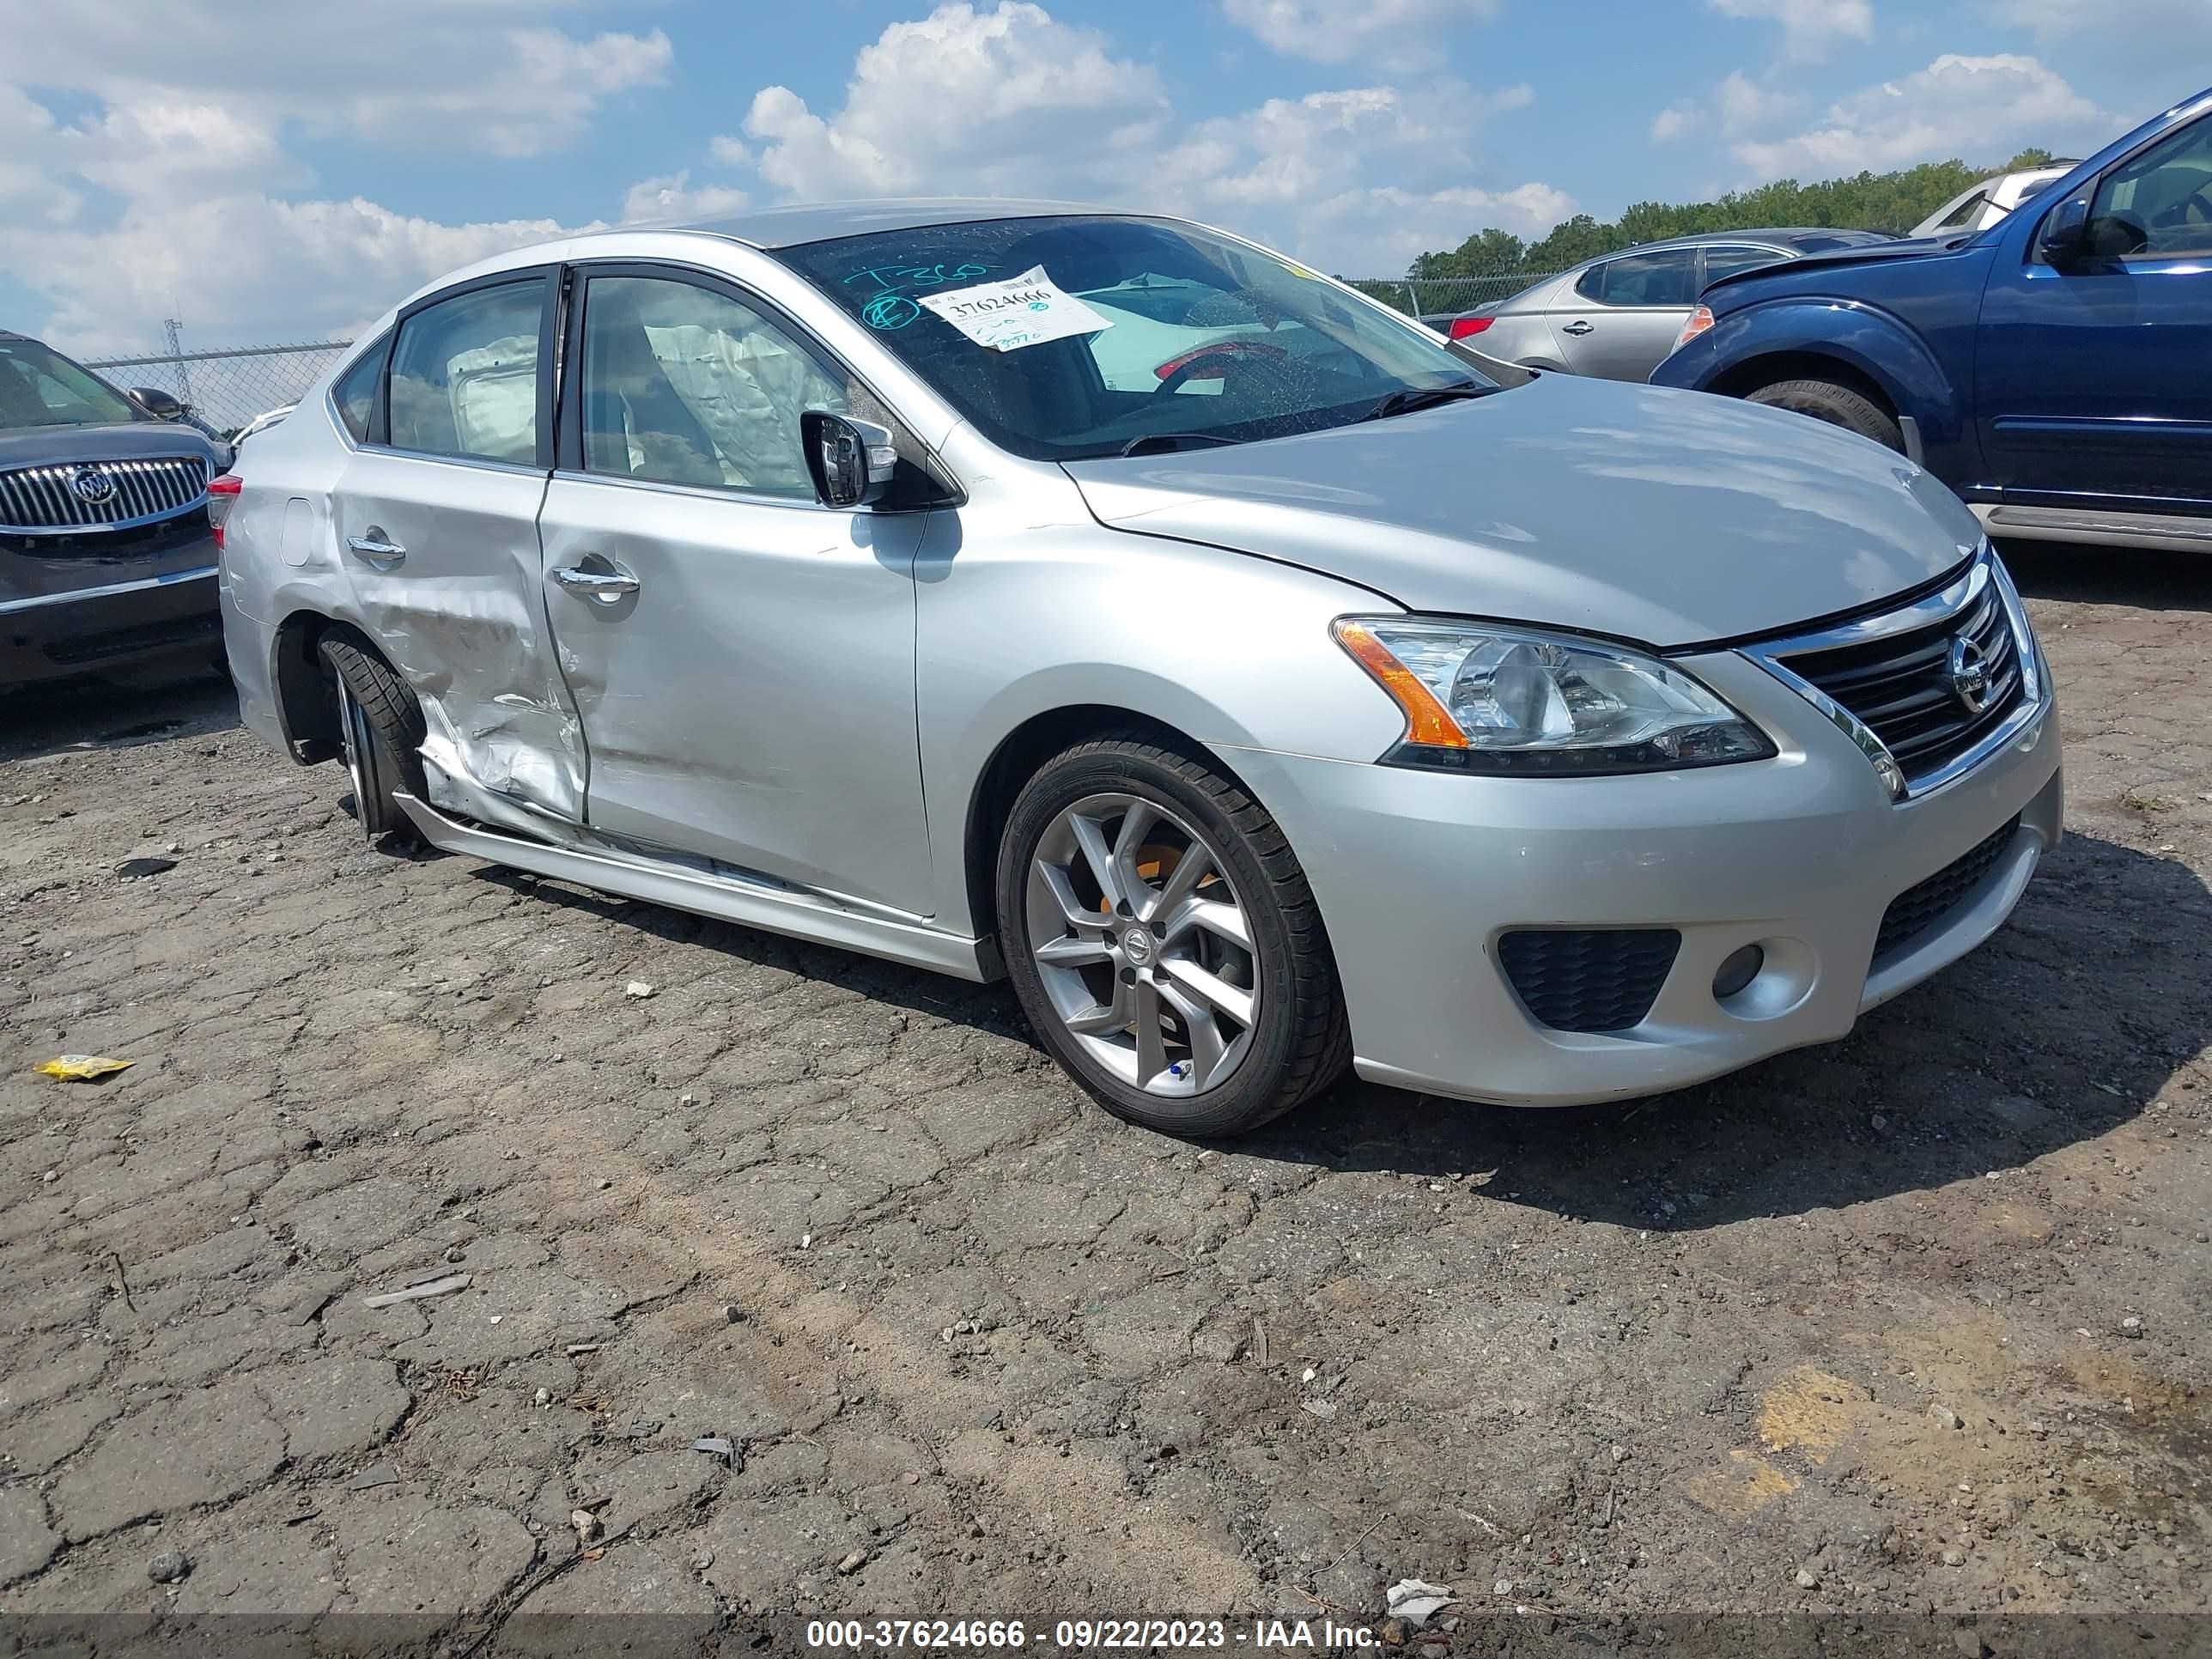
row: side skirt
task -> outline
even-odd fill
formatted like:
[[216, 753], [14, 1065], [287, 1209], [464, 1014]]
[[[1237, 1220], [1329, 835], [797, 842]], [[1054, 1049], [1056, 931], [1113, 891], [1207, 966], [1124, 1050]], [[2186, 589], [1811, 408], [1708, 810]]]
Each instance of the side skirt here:
[[631, 855], [556, 847], [456, 822], [409, 793], [394, 797], [427, 842], [439, 848], [600, 890], [981, 982], [1000, 977], [1003, 970], [993, 943], [858, 912], [817, 895], [744, 883]]
[[2212, 517], [2023, 505], [1975, 503], [1972, 508], [1992, 537], [2068, 541], [2083, 544], [2166, 550], [2212, 551]]

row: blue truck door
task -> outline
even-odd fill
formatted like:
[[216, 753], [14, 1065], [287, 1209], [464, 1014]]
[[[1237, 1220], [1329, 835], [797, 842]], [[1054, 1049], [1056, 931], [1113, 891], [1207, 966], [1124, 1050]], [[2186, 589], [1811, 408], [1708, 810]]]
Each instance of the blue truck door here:
[[[1983, 448], [2007, 501], [2166, 514], [2212, 514], [2212, 117], [2203, 118], [2112, 165], [2094, 183], [2045, 200], [2045, 210], [2004, 237], [1986, 289], [1977, 348], [1977, 401]], [[2092, 191], [2086, 255], [2059, 270], [2036, 252], [2038, 224], [2051, 209], [2082, 191]]]

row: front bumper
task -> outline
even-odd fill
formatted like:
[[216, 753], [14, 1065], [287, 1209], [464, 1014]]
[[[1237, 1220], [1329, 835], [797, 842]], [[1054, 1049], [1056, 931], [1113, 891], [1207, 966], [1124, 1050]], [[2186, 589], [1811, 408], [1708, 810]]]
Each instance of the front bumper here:
[[213, 658], [221, 649], [215, 550], [210, 540], [205, 547], [205, 565], [191, 565], [162, 574], [129, 577], [76, 590], [0, 601], [0, 687], [13, 687], [76, 676], [99, 674], [196, 651]]
[[[1776, 737], [1784, 751], [1772, 761], [1635, 776], [1531, 779], [1437, 775], [1250, 750], [1221, 751], [1282, 825], [1318, 898], [1340, 970], [1360, 1076], [1426, 1093], [1503, 1103], [1559, 1106], [1635, 1097], [1690, 1085], [1791, 1048], [1843, 1038], [1863, 1012], [1920, 981], [1976, 946], [2007, 919], [2040, 857], [2059, 841], [2063, 804], [2057, 714], [2047, 692], [2039, 717], [1971, 771], [1928, 794], [1893, 804], [1864, 755], [1794, 693], [1742, 657], [1723, 653], [1684, 665]], [[1674, 928], [1681, 944], [1648, 1015], [1628, 1030], [1597, 1035], [1548, 1029], [1529, 1014], [1499, 962], [1500, 936], [1522, 927]], [[1875, 961], [1876, 937], [1892, 901], [1966, 855], [2017, 816], [2019, 825], [1978, 880], [1914, 939]], [[1751, 943], [1765, 946], [1766, 965], [1747, 994], [1717, 999], [1712, 981], [1723, 960]]]

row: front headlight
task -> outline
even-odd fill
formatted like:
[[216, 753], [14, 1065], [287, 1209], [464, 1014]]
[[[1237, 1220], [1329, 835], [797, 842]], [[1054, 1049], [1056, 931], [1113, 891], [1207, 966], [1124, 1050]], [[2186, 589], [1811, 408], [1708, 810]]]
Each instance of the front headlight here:
[[1337, 641], [1398, 703], [1408, 720], [1405, 738], [1382, 759], [1391, 763], [1521, 775], [1587, 775], [1673, 769], [1773, 757], [1777, 750], [1763, 732], [1698, 681], [1656, 658], [1611, 643], [1481, 623], [1400, 617], [1346, 617], [1333, 625]]

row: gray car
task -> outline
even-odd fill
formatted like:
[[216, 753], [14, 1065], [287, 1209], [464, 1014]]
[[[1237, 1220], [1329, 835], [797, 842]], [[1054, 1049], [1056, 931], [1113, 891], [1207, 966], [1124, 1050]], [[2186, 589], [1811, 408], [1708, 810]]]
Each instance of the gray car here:
[[1248, 241], [1183, 222], [1048, 205], [905, 202], [786, 209], [700, 227], [597, 232], [499, 256], [410, 298], [293, 414], [246, 446], [226, 526], [225, 624], [246, 721], [295, 761], [344, 760], [364, 830], [980, 981], [1007, 975], [1042, 1043], [1111, 1111], [1177, 1133], [1233, 1133], [1296, 1104], [1343, 1073], [1446, 1097], [1531, 1104], [1597, 1101], [1676, 1087], [1850, 1030], [1862, 1012], [1955, 960], [2001, 925], [2060, 830], [2059, 738], [2049, 676], [2011, 582], [1960, 501], [1901, 458], [1829, 426], [1729, 400], [1547, 376], [1504, 386], [1407, 318]]
[[1725, 275], [1819, 252], [1896, 240], [1884, 233], [1831, 228], [1785, 228], [1720, 233], [1646, 244], [1596, 258], [1538, 283], [1504, 301], [1442, 320], [1440, 331], [1504, 361], [1598, 378], [1642, 382], [1672, 350], [1705, 286]]

